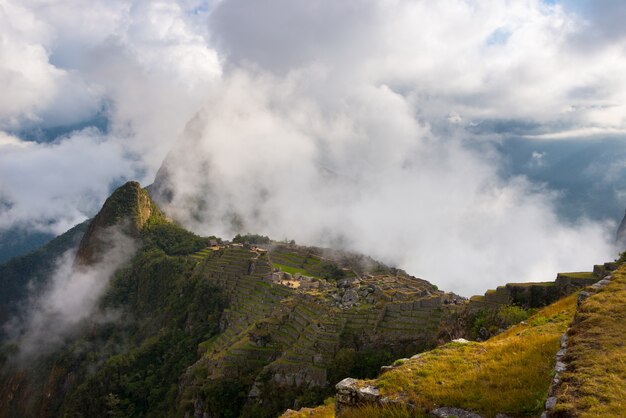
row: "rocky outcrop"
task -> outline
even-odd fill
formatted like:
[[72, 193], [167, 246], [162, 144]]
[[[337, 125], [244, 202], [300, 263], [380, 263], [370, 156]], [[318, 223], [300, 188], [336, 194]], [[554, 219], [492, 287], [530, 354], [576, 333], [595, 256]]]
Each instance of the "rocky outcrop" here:
[[137, 237], [140, 231], [152, 214], [158, 211], [147, 192], [142, 188], [138, 182], [131, 181], [118, 188], [105, 202], [101, 210], [91, 222], [80, 243], [76, 256], [76, 265], [88, 265], [97, 262], [105, 249], [110, 245], [109, 231], [113, 227], [118, 227], [120, 232], [133, 237]]
[[350, 408], [355, 408], [370, 404], [381, 404], [382, 398], [379, 389], [370, 385], [360, 386], [361, 381], [351, 378], [346, 378], [336, 384], [335, 411], [337, 417], [341, 417], [342, 412]]

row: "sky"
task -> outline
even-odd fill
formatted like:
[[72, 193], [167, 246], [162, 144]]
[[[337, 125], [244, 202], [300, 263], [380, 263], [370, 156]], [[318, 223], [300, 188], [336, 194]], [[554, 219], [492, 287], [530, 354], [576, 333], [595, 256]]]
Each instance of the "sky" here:
[[173, 189], [172, 200], [162, 204], [167, 213], [195, 232], [229, 237], [238, 232], [255, 232], [308, 244], [338, 247], [363, 252], [448, 289], [468, 296], [510, 281], [550, 280], [560, 271], [589, 270], [593, 264], [616, 258], [612, 240], [626, 202], [626, 6], [622, 1], [459, 0], [425, 1], [394, 0], [304, 1], [283, 0], [159, 1], [0, 0], [0, 231], [58, 234], [95, 214], [113, 188], [132, 178], [148, 186], [165, 160], [167, 176], [160, 179]]

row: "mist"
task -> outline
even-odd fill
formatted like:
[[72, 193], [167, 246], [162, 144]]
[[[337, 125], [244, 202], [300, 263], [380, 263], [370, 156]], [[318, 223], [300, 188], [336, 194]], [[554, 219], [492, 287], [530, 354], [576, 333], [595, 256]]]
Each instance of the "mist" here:
[[613, 259], [615, 252], [611, 242], [615, 226], [612, 222], [593, 222], [582, 217], [573, 223], [560, 220], [554, 206], [559, 194], [518, 176], [506, 179], [498, 175], [503, 159], [487, 145], [479, 148], [469, 146], [462, 135], [437, 136], [429, 127], [415, 119], [410, 102], [385, 86], [366, 88], [343, 100], [345, 111], [328, 114], [314, 101], [305, 99], [297, 83], [238, 73], [227, 83], [228, 87], [189, 123], [184, 137], [165, 162], [173, 198], [163, 209], [195, 232], [229, 237], [238, 232], [264, 233], [276, 239], [294, 239], [299, 243], [342, 248], [362, 252], [437, 284], [440, 288], [471, 295], [511, 281], [552, 280], [559, 271], [590, 270], [595, 263]]
[[136, 241], [124, 233], [116, 226], [101, 231], [101, 237], [106, 249], [99, 262], [89, 265], [75, 263], [75, 250], [68, 251], [57, 260], [55, 269], [43, 289], [37, 292], [33, 291], [20, 316], [10, 321], [6, 327], [8, 336], [19, 347], [16, 356], [17, 361], [27, 360], [47, 354], [58, 348], [66, 339], [82, 329], [86, 324], [115, 321], [120, 313], [110, 310], [102, 311], [99, 307], [100, 298], [106, 290], [116, 270], [131, 258], [137, 249]]
[[[194, 232], [230, 236], [241, 231], [364, 252], [466, 296], [509, 281], [551, 280], [558, 271], [584, 270], [615, 257], [614, 230], [626, 204], [626, 189], [623, 183], [626, 124], [626, 31], [619, 18], [624, 12], [623, 2], [547, 1], [444, 0], [440, 1], [371, 0], [298, 2], [283, 0], [248, 2], [241, 0], [172, 2], [137, 0], [129, 2], [94, 0], [87, 9], [79, 1], [50, 2], [5, 0], [0, 7], [0, 58], [0, 78], [8, 88], [0, 101], [0, 229], [57, 234], [94, 214], [114, 187], [131, 178], [149, 185], [164, 159], [174, 199], [163, 208]], [[563, 172], [557, 154], [566, 153], [543, 143], [614, 140], [616, 152], [603, 159], [576, 160]], [[542, 168], [545, 177], [511, 170], [511, 159], [520, 167]], [[589, 185], [595, 185], [583, 202], [578, 198]], [[512, 139], [525, 141], [525, 148], [510, 146]], [[37, 132], [62, 132], [51, 139]]]

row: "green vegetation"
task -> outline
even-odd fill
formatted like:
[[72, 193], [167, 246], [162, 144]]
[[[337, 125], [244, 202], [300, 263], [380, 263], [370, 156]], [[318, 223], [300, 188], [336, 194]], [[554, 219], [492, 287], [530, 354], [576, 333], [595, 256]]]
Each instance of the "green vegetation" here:
[[342, 348], [337, 352], [329, 369], [329, 380], [333, 386], [344, 378], [350, 376], [350, 377], [363, 379], [377, 376], [381, 367], [391, 362], [396, 354], [384, 349], [371, 349], [358, 351], [354, 348]]
[[564, 384], [558, 394], [555, 412], [561, 416], [599, 417], [622, 416], [626, 410], [626, 346], [624, 338], [626, 334], [626, 265], [612, 274], [614, 278], [608, 286], [586, 300], [580, 307], [570, 333], [568, 344], [567, 356], [572, 368], [560, 375]]
[[397, 397], [401, 392], [421, 410], [427, 411], [437, 405], [442, 405], [472, 410], [490, 417], [503, 413], [513, 416], [535, 415], [540, 413], [546, 398], [560, 337], [567, 327], [575, 312], [576, 296], [572, 295], [540, 310], [530, 321], [538, 317], [548, 319], [540, 325], [519, 324], [484, 343], [448, 344], [422, 354], [418, 359], [410, 360], [401, 366], [384, 374], [374, 382], [368, 382], [379, 387], [383, 396]]
[[304, 276], [311, 276], [311, 274], [306, 270], [301, 268], [293, 267], [290, 266], [277, 263], [273, 263], [273, 267], [276, 268], [280, 269], [280, 271], [291, 274], [291, 275], [300, 274]]
[[[539, 415], [547, 394], [560, 337], [574, 316], [576, 297], [571, 296], [541, 310], [521, 308], [543, 302], [559, 290], [551, 283], [509, 285], [487, 293], [487, 304], [497, 307], [461, 317], [459, 306], [436, 304], [438, 296], [414, 304], [411, 298], [421, 290], [396, 268], [385, 271], [395, 276], [396, 287], [385, 289], [384, 297], [401, 296], [403, 301], [392, 309], [383, 300], [348, 309], [338, 309], [327, 287], [303, 294], [265, 280], [275, 266], [286, 272], [337, 281], [359, 272], [359, 258], [339, 252], [331, 256], [316, 249], [277, 244], [260, 255], [238, 245], [214, 251], [207, 247], [211, 239], [200, 237], [167, 220], [137, 184], [129, 184], [110, 199], [106, 212], [117, 222], [131, 214], [140, 226], [134, 235], [141, 244], [133, 259], [116, 272], [99, 304], [100, 312], [115, 317], [114, 323], [91, 318], [52, 355], [34, 360], [22, 374], [0, 374], [0, 401], [12, 403], [16, 416], [119, 417], [157, 418], [205, 413], [213, 417], [273, 417], [290, 407], [315, 405], [328, 398], [322, 407], [292, 412], [285, 417], [334, 417], [333, 385], [347, 376], [373, 380], [383, 364], [392, 364], [396, 367], [371, 382], [392, 399], [403, 397], [417, 407], [416, 412], [399, 406], [368, 406], [346, 412], [345, 416], [402, 418], [418, 416], [437, 404], [476, 411], [489, 418], [501, 412], [514, 417]], [[586, 416], [615, 416], [625, 408], [626, 369], [623, 336], [626, 332], [626, 273], [618, 272], [615, 282], [583, 304], [571, 336], [571, 355], [574, 372], [562, 375], [568, 389], [559, 395], [559, 411]], [[28, 274], [42, 274], [53, 267], [54, 258], [76, 243], [85, 227], [50, 244], [49, 252], [37, 253], [24, 261], [0, 267], [0, 283], [15, 297], [16, 278]], [[455, 320], [466, 319], [475, 336], [500, 334], [482, 343], [449, 343], [412, 359], [392, 360], [430, 347], [445, 320], [447, 314]], [[269, 243], [269, 237], [248, 234], [235, 236], [234, 242]], [[2, 347], [0, 365], [4, 365], [15, 346]], [[529, 302], [521, 306], [497, 305], [516, 298]], [[247, 399], [253, 385], [258, 391], [258, 403]], [[566, 277], [586, 279], [591, 273], [565, 273]], [[365, 295], [367, 280], [378, 280], [368, 276], [360, 286]], [[433, 289], [426, 281], [423, 288]]]
[[271, 418], [277, 416], [287, 409], [296, 404], [304, 407], [318, 405], [322, 403], [330, 394], [331, 390], [328, 388], [315, 387], [309, 388], [305, 385], [295, 386], [290, 386], [280, 385], [274, 382], [268, 374], [261, 374], [261, 393], [260, 398], [264, 400], [262, 404], [249, 404], [245, 406], [241, 412], [240, 418]]
[[335, 418], [334, 402], [334, 398], [326, 398], [323, 405], [312, 409], [310, 408], [303, 408], [297, 411], [290, 411], [283, 414], [281, 418]]
[[222, 380], [209, 381], [202, 387], [203, 397], [206, 401], [206, 407], [211, 417], [220, 418], [236, 418], [241, 416], [241, 412], [247, 400], [248, 391], [250, 386], [248, 382], [243, 382], [239, 379], [220, 379]]
[[249, 234], [243, 235], [237, 234], [232, 241], [234, 243], [238, 243], [261, 244], [270, 244], [271, 241], [269, 237], [261, 235], [255, 234]]
[[184, 229], [173, 223], [167, 222], [154, 222], [147, 225], [144, 231], [144, 241], [147, 246], [156, 247], [162, 250], [168, 255], [185, 255], [194, 253], [204, 248], [208, 245], [209, 239], [200, 237]]
[[529, 318], [536, 309], [525, 309], [521, 307], [512, 305], [503, 305], [495, 309], [484, 309], [474, 313], [470, 316], [468, 320], [471, 325], [470, 330], [470, 338], [475, 340], [479, 338], [484, 339], [497, 334], [502, 331]]
[[[210, 284], [200, 276], [192, 273], [193, 263], [186, 258], [168, 256], [155, 242], [174, 242], [176, 238], [183, 240], [178, 244], [183, 247], [192, 245], [196, 240], [195, 236], [181, 234], [176, 228], [159, 228], [156, 236], [152, 235], [153, 229], [145, 231], [146, 246], [135, 256], [130, 265], [116, 274], [102, 303], [104, 308], [118, 309], [124, 307], [133, 319], [129, 328], [120, 326], [108, 331], [107, 340], [127, 341], [134, 347], [108, 358], [99, 368], [97, 373], [87, 376], [82, 384], [68, 396], [63, 413], [72, 416], [166, 417], [175, 415], [177, 402], [179, 377], [192, 364], [197, 360], [197, 347], [199, 343], [217, 333], [220, 314], [227, 304], [222, 289]], [[99, 350], [96, 345], [90, 357], [98, 356]]]
[[594, 277], [592, 272], [570, 272], [566, 273], [560, 273], [559, 276], [574, 278], [579, 279], [590, 279]]
[[345, 271], [339, 268], [336, 264], [332, 263], [324, 263], [321, 265], [322, 273], [322, 277], [327, 280], [332, 281], [336, 281], [341, 279], [345, 277], [346, 275]]
[[322, 277], [321, 260], [318, 256], [314, 255], [307, 251], [294, 250], [287, 246], [281, 246], [276, 247], [271, 250], [270, 255], [272, 262], [276, 267], [280, 267], [282, 271], [292, 274], [298, 273], [312, 277]]

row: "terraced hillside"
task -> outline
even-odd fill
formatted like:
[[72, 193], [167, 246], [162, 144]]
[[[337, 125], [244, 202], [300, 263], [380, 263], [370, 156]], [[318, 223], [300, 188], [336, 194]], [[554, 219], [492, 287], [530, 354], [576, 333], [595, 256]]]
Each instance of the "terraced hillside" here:
[[[623, 338], [626, 321], [626, 265], [612, 272], [618, 265], [613, 262], [603, 266], [596, 266], [596, 275], [605, 274], [580, 293], [564, 297], [542, 309], [517, 325], [484, 342], [475, 342], [459, 339], [434, 349], [400, 360], [382, 369], [380, 377], [372, 380], [345, 379], [337, 385], [334, 409], [328, 402], [318, 408], [286, 412], [283, 417], [341, 417], [345, 418], [458, 416], [478, 418], [503, 416], [514, 417], [540, 416], [555, 417], [620, 417], [625, 410], [626, 371], [622, 361], [626, 354]], [[571, 279], [589, 279], [591, 273], [577, 274], [559, 274], [555, 286], [562, 286]]]
[[107, 228], [121, 226], [134, 241], [138, 252], [118, 269], [99, 300], [92, 316], [75, 325], [56, 346], [50, 347], [24, 362], [14, 359], [21, 346], [19, 337], [0, 346], [0, 417], [107, 416], [167, 417], [172, 416], [273, 416], [295, 405], [314, 405], [330, 394], [335, 383], [347, 376], [373, 377], [380, 367], [394, 357], [436, 346], [442, 323], [457, 307], [458, 297], [438, 290], [432, 284], [381, 264], [365, 256], [324, 249], [269, 242], [264, 236], [259, 246], [246, 241], [226, 244], [215, 237], [199, 237], [168, 220], [139, 185], [132, 181], [115, 191], [82, 237], [76, 268], [86, 273], [106, 249], [107, 242], [99, 237]]
[[[562, 296], [615, 270], [616, 264], [597, 265], [592, 273], [562, 273], [554, 283], [508, 284], [471, 301], [439, 290], [427, 282], [358, 254], [270, 241], [266, 236], [237, 236], [237, 242], [227, 243], [215, 237], [199, 237], [167, 219], [141, 187], [133, 181], [117, 190], [88, 228], [78, 229], [70, 242], [78, 242], [79, 233], [86, 230], [73, 269], [85, 273], [102, 261], [107, 242], [97, 236], [111, 227], [124, 227], [137, 252], [121, 263], [93, 307], [93, 314], [72, 326], [53, 344], [31, 352], [31, 357], [20, 357], [21, 335], [0, 345], [0, 418], [19, 417], [273, 417], [289, 408], [318, 405], [335, 392], [335, 384], [342, 381], [336, 401], [343, 406], [343, 415], [377, 416], [382, 410], [413, 416], [441, 405], [471, 409], [489, 417], [500, 411], [513, 416], [534, 415], [544, 407], [560, 337], [577, 309], [575, 297]], [[584, 353], [591, 353], [593, 332], [589, 330], [571, 367], [594, 363], [597, 356], [585, 359]], [[580, 306], [589, 306], [588, 317], [580, 316], [580, 336], [586, 335], [584, 325], [601, 320], [592, 314], [600, 311], [592, 296]], [[448, 342], [484, 328], [498, 336], [483, 342]], [[590, 405], [575, 405], [565, 387], [555, 387], [560, 407], [582, 410]], [[580, 394], [588, 383], [563, 373], [563, 384], [570, 382]], [[328, 402], [323, 408], [308, 412], [310, 416], [330, 416], [332, 408]], [[619, 347], [617, 338], [611, 338], [600, 348], [608, 352]], [[624, 319], [620, 310], [603, 311], [613, 322]], [[383, 368], [384, 375], [373, 381], [381, 367], [401, 357], [407, 357]], [[537, 306], [559, 298], [555, 304], [537, 311]], [[41, 254], [53, 269], [53, 255]], [[520, 321], [526, 321], [500, 334], [501, 329]], [[572, 356], [576, 355], [577, 339], [572, 336]], [[15, 294], [29, 296], [27, 287]], [[603, 382], [591, 383], [604, 390]]]
[[[201, 358], [186, 371], [181, 387], [184, 410], [195, 415], [216, 413], [211, 393], [217, 382], [236, 378], [248, 397], [245, 415], [275, 413], [293, 404], [293, 398], [308, 399], [312, 397], [319, 400], [341, 376], [336, 373], [347, 362], [353, 362], [378, 350], [389, 354], [375, 362], [370, 368], [374, 372], [382, 361], [396, 355], [433, 346], [443, 318], [454, 296], [437, 290], [427, 282], [412, 277], [401, 271], [377, 266], [374, 274], [352, 271], [347, 264], [339, 264], [347, 255], [333, 256], [326, 250], [305, 247], [278, 245], [268, 252], [261, 249], [231, 246], [191, 256], [198, 261], [196, 269], [207, 281], [223, 289], [230, 302], [221, 319], [219, 336], [200, 344]], [[284, 286], [282, 278], [283, 268], [294, 269], [294, 281], [307, 282], [307, 286]], [[275, 401], [278, 388], [287, 395], [273, 410], [266, 407], [270, 398]], [[335, 280], [323, 278], [329, 271], [342, 272]]]

